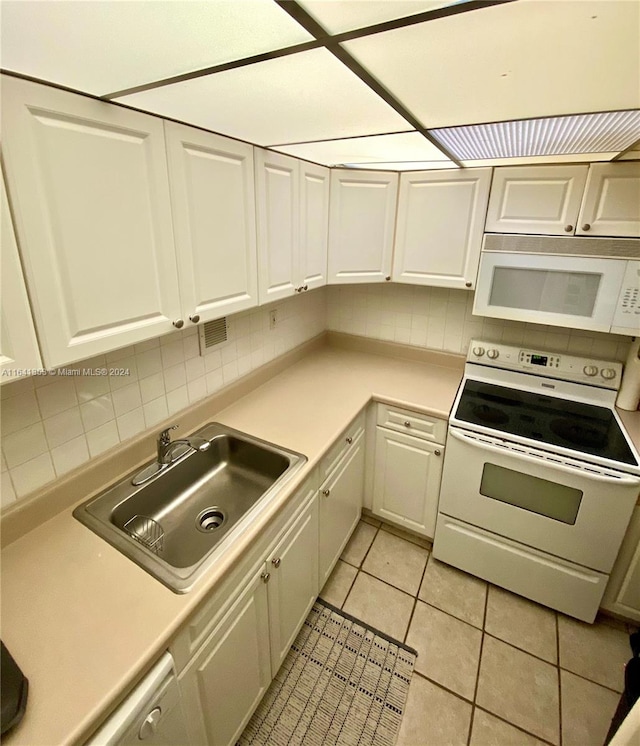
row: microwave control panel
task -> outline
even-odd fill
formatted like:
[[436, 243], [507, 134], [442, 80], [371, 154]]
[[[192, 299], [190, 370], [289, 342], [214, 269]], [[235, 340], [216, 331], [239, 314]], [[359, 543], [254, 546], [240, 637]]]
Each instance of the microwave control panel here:
[[613, 333], [632, 334], [640, 336], [640, 261], [631, 260], [627, 262], [627, 267], [624, 275], [620, 292], [616, 306], [611, 330]]
[[619, 362], [580, 357], [562, 353], [537, 350], [478, 340], [471, 340], [466, 362], [477, 364], [577, 382], [588, 383], [595, 386], [617, 390], [620, 384], [623, 366]]

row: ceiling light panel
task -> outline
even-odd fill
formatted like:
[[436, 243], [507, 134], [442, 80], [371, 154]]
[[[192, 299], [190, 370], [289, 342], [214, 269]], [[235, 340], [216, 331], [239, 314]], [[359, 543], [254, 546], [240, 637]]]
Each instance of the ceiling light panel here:
[[392, 132], [406, 129], [407, 122], [372, 91], [354, 74], [325, 49], [316, 49], [122, 97], [116, 100], [138, 108], [260, 144], [297, 142]]
[[448, 6], [457, 4], [464, 0], [458, 0], [454, 2], [444, 0], [395, 0], [391, 2], [387, 0], [299, 0], [299, 4], [305, 9], [331, 34], [335, 34], [352, 30]]
[[621, 0], [547, 0], [519, 0], [513, 3], [490, 7], [345, 42], [343, 46], [428, 128], [584, 112], [640, 108], [640, 2]]
[[69, 0], [24, 1], [2, 0], [1, 58], [2, 68], [98, 95], [102, 95], [241, 58], [308, 41], [313, 38], [272, 0], [198, 0], [182, 1], [136, 0], [126, 2]]
[[640, 136], [640, 110], [621, 112], [611, 112], [550, 118], [491, 123], [430, 130], [431, 134], [460, 160], [489, 159], [535, 156], [554, 156], [560, 154], [615, 153], [630, 147]]
[[442, 161], [448, 167], [455, 166], [438, 148], [417, 132], [393, 134], [333, 140], [282, 146], [274, 145], [274, 149], [285, 153], [329, 166], [362, 162], [370, 164], [387, 161]]

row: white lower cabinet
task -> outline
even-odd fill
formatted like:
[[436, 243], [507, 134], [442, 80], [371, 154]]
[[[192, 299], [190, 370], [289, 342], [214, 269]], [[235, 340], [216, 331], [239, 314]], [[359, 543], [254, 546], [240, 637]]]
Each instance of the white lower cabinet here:
[[363, 501], [365, 457], [365, 440], [362, 428], [359, 424], [356, 429], [361, 431], [355, 437], [347, 435], [343, 454], [337, 464], [327, 476], [320, 488], [319, 494], [319, 587], [322, 587], [330, 575], [343, 549], [360, 519]]
[[293, 501], [294, 507], [301, 502], [301, 506], [267, 551], [252, 551], [252, 568], [235, 582], [228, 582], [195, 616], [179, 636], [173, 650], [179, 669], [184, 656], [191, 650], [196, 650], [180, 675], [180, 689], [193, 743], [211, 746], [229, 746], [235, 743], [270, 684], [317, 596], [318, 518], [316, 482], [311, 480]]
[[372, 510], [375, 515], [430, 538], [434, 538], [443, 460], [446, 421], [379, 404], [378, 411], [378, 424], [376, 431]]
[[636, 505], [617, 558], [612, 570], [610, 577], [602, 602], [602, 607], [614, 613], [640, 623], [640, 505]]

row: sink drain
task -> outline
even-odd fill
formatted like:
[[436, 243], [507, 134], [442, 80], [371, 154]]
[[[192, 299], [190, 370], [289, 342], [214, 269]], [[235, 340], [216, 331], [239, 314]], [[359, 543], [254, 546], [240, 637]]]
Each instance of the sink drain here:
[[208, 533], [220, 528], [224, 524], [226, 517], [223, 511], [216, 507], [210, 507], [201, 512], [196, 519], [196, 523], [198, 530]]

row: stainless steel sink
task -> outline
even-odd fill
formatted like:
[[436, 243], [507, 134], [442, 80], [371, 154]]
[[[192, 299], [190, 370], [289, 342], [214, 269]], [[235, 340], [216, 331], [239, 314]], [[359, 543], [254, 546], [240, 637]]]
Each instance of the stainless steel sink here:
[[254, 512], [279, 490], [306, 463], [306, 457], [216, 423], [210, 423], [193, 434], [211, 443], [206, 449], [189, 449], [156, 475], [135, 486], [133, 482], [142, 472], [137, 471], [75, 509], [74, 516], [174, 591], [180, 593], [188, 591], [201, 574], [215, 561], [217, 548], [239, 534]]

